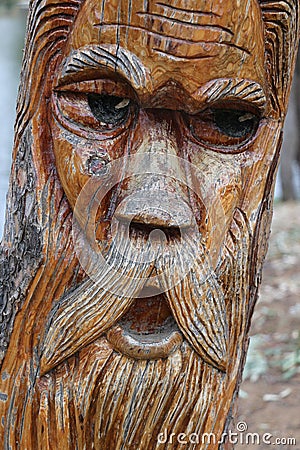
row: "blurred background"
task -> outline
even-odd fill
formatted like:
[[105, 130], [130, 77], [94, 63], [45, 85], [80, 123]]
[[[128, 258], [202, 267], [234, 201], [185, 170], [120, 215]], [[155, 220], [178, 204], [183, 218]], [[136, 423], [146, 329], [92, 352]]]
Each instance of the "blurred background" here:
[[[300, 59], [298, 58], [296, 74], [292, 90], [289, 110], [286, 122], [282, 156], [275, 196], [274, 217], [268, 255], [264, 268], [263, 281], [257, 306], [252, 321], [251, 340], [243, 382], [241, 386], [236, 423], [241, 420], [247, 423], [248, 432], [263, 434], [268, 433], [283, 439], [282, 444], [275, 447], [294, 450], [300, 449], [300, 251]], [[19, 80], [28, 5], [26, 0], [0, 0], [0, 182], [0, 236], [3, 229], [6, 197], [10, 168], [16, 98]], [[270, 448], [269, 444], [248, 444], [251, 449]], [[297, 441], [296, 445], [284, 444], [284, 438], [294, 437]], [[238, 444], [237, 449], [243, 449], [246, 445]]]

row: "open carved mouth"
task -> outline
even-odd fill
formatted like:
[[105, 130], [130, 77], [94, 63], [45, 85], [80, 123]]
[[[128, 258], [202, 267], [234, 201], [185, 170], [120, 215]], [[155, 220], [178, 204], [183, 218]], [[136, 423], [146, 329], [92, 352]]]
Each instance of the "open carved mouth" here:
[[164, 358], [176, 350], [182, 344], [182, 337], [164, 294], [158, 294], [136, 299], [130, 308], [115, 327], [109, 330], [107, 334], [107, 338], [114, 348], [116, 350], [128, 356], [139, 359], [153, 359]]

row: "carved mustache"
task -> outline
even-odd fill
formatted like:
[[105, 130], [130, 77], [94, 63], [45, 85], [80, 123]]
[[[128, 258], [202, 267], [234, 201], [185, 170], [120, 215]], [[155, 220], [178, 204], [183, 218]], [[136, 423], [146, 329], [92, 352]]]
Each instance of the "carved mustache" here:
[[[145, 278], [149, 278], [153, 265], [143, 263], [139, 258], [140, 253], [135, 248], [146, 248], [146, 252], [151, 253], [149, 243], [145, 241], [144, 237], [138, 234], [133, 237], [136, 246], [132, 246], [124, 234], [120, 238], [122, 242], [113, 242], [109, 248], [106, 257], [107, 265], [99, 268], [97, 275], [97, 280], [88, 278], [83, 281], [80, 286], [64, 295], [52, 309], [49, 315], [44, 338], [40, 345], [40, 354], [41, 374], [45, 373], [76, 352], [96, 339], [120, 319], [120, 318], [131, 305], [139, 291], [143, 288]], [[115, 290], [122, 291], [122, 295], [113, 294]], [[121, 277], [125, 277], [130, 282], [124, 283]], [[122, 255], [117, 249], [122, 246]]]
[[174, 285], [169, 290], [170, 280], [166, 276], [166, 271], [162, 269], [168, 262], [164, 256], [160, 257], [157, 264], [158, 272], [162, 274], [162, 280], [172, 313], [182, 333], [190, 344], [203, 360], [219, 369], [224, 371], [226, 367], [226, 357], [228, 341], [228, 331], [224, 293], [217, 278], [216, 274], [210, 262], [209, 258], [200, 244], [194, 241], [193, 236], [186, 238], [183, 248], [178, 242], [173, 243], [177, 248], [177, 263], [169, 273], [175, 280], [180, 279], [180, 275], [184, 270], [186, 264], [186, 260], [193, 258], [193, 262], [190, 272], [178, 283], [170, 283]]
[[[204, 253], [202, 246], [191, 235], [185, 241], [185, 245], [175, 239], [162, 249], [159, 245], [152, 247], [143, 234], [134, 232], [129, 243], [124, 232], [119, 235], [120, 242], [112, 242], [106, 257], [107, 265], [115, 269], [110, 271], [107, 267], [97, 273], [98, 278], [96, 282], [88, 278], [77, 288], [63, 296], [50, 312], [44, 338], [40, 345], [40, 369], [42, 375], [79, 350], [99, 337], [119, 321], [132, 305], [145, 285], [145, 279], [149, 278], [155, 269], [174, 317], [182, 333], [186, 339], [203, 360], [221, 370], [225, 371], [227, 347], [227, 326], [224, 296], [208, 258]], [[149, 262], [144, 262], [143, 255], [148, 252]], [[121, 287], [122, 295], [115, 294]]]

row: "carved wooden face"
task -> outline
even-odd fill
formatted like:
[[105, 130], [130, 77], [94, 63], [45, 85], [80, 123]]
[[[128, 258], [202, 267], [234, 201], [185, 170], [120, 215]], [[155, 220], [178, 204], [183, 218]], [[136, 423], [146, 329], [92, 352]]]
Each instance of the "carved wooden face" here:
[[[261, 12], [256, 0], [235, 3], [230, 9], [205, 1], [187, 7], [184, 1], [171, 3], [151, 2], [145, 10], [143, 1], [137, 1], [129, 8], [126, 2], [106, 2], [104, 8], [96, 1], [85, 2], [77, 18], [55, 81], [50, 110], [53, 135], [53, 144], [59, 175], [67, 197], [82, 228], [89, 227], [89, 208], [82, 212], [76, 205], [83, 188], [88, 184], [90, 189], [85, 195], [87, 205], [101, 183], [105, 184], [118, 173], [117, 181], [101, 200], [95, 226], [98, 241], [111, 243], [115, 238], [111, 228], [112, 220], [128, 224], [131, 242], [135, 242], [142, 237], [146, 243], [152, 230], [158, 229], [164, 233], [167, 242], [160, 255], [176, 248], [178, 258], [192, 241], [190, 252], [202, 260], [196, 271], [199, 285], [216, 274], [224, 276], [225, 247], [237, 251], [228, 241], [234, 227], [238, 226], [234, 217], [243, 213], [244, 231], [255, 230], [260, 191], [266, 183], [266, 167], [270, 165], [280, 133], [272, 117], [266, 83], [263, 32], [259, 19]], [[114, 348], [133, 357], [142, 358], [165, 357], [182, 343], [182, 335], [190, 341], [203, 359], [225, 371], [229, 356], [227, 308], [231, 297], [240, 294], [232, 289], [212, 288], [214, 301], [208, 302], [208, 286], [201, 291], [194, 288], [196, 304], [206, 304], [202, 312], [188, 303], [181, 314], [171, 298], [168, 303], [161, 293], [169, 291], [166, 277], [174, 278], [172, 288], [185, 277], [170, 265], [167, 277], [162, 275], [162, 265], [152, 263], [147, 282], [137, 284], [134, 296], [151, 298], [128, 305], [114, 317], [116, 322], [128, 310], [122, 325], [109, 332], [108, 336]], [[142, 170], [134, 158], [150, 156]], [[209, 326], [198, 325], [200, 320], [211, 317]], [[186, 254], [187, 269], [184, 275], [194, 266]], [[111, 320], [100, 331], [116, 324]], [[147, 333], [148, 339], [132, 337]], [[191, 327], [190, 321], [196, 329], [194, 339]], [[183, 240], [182, 231], [187, 231], [187, 238]], [[192, 222], [196, 225], [188, 235]], [[153, 281], [153, 269], [158, 277]], [[184, 290], [180, 296], [188, 297]], [[171, 321], [170, 329], [164, 326]], [[157, 339], [160, 332], [164, 339]], [[137, 254], [140, 248], [136, 243]]]
[[[299, 26], [297, 0], [270, 2], [266, 0], [106, 0], [44, 0], [32, 0], [17, 120], [15, 152], [3, 258], [7, 258], [3, 313], [0, 340], [0, 358], [5, 354], [2, 367], [0, 412], [5, 445], [26, 448], [119, 448], [142, 449], [162, 448], [159, 439], [165, 432], [175, 436], [191, 430], [201, 435], [214, 432], [218, 438], [223, 432], [240, 377], [270, 224], [272, 193], [277, 164], [283, 118], [285, 114]], [[81, 276], [80, 263], [88, 276]]]
[[[242, 189], [241, 173], [246, 161], [248, 165], [260, 156], [260, 138], [265, 129], [263, 119], [267, 105], [266, 80], [264, 55], [263, 32], [259, 20], [260, 10], [256, 0], [225, 10], [219, 5], [214, 12], [213, 2], [198, 2], [186, 9], [184, 1], [173, 5], [153, 1], [145, 11], [143, 1], [136, 1], [130, 9], [126, 2], [109, 2], [102, 8], [98, 2], [86, 2], [80, 12], [69, 40], [63, 63], [57, 77], [52, 106], [55, 118], [54, 147], [59, 173], [67, 196], [73, 208], [81, 190], [91, 175], [97, 175], [109, 161], [139, 152], [167, 151], [194, 164], [213, 181], [209, 183], [217, 193]], [[222, 200], [226, 211], [236, 206], [223, 193]]]

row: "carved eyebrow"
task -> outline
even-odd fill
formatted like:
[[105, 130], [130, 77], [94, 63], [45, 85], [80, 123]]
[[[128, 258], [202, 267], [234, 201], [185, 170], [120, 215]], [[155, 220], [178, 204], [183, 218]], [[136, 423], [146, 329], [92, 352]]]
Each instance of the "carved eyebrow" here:
[[98, 70], [102, 68], [111, 70], [121, 75], [135, 88], [145, 87], [150, 78], [147, 70], [137, 56], [125, 49], [116, 45], [89, 45], [73, 51], [71, 53], [67, 58], [63, 66], [59, 80], [59, 84], [61, 84], [72, 75], [78, 74], [87, 70]]
[[235, 78], [237, 79], [219, 79], [208, 82], [197, 91], [194, 96], [203, 103], [210, 104], [226, 100], [239, 100], [248, 102], [254, 104], [262, 113], [265, 111], [267, 100], [263, 87], [258, 83], [252, 80]]
[[[146, 68], [136, 55], [123, 48], [112, 44], [107, 45], [89, 45], [73, 51], [67, 58], [63, 66], [59, 80], [59, 85], [62, 85], [65, 81], [69, 81], [70, 76], [89, 70], [98, 70], [102, 68], [110, 69], [124, 77], [132, 86], [135, 89], [152, 85], [150, 74]], [[264, 90], [260, 84], [254, 81], [245, 79], [218, 79], [210, 81], [196, 91], [192, 96], [203, 104], [210, 104], [225, 100], [237, 100], [246, 101], [255, 105], [262, 113], [265, 111], [267, 100]]]

